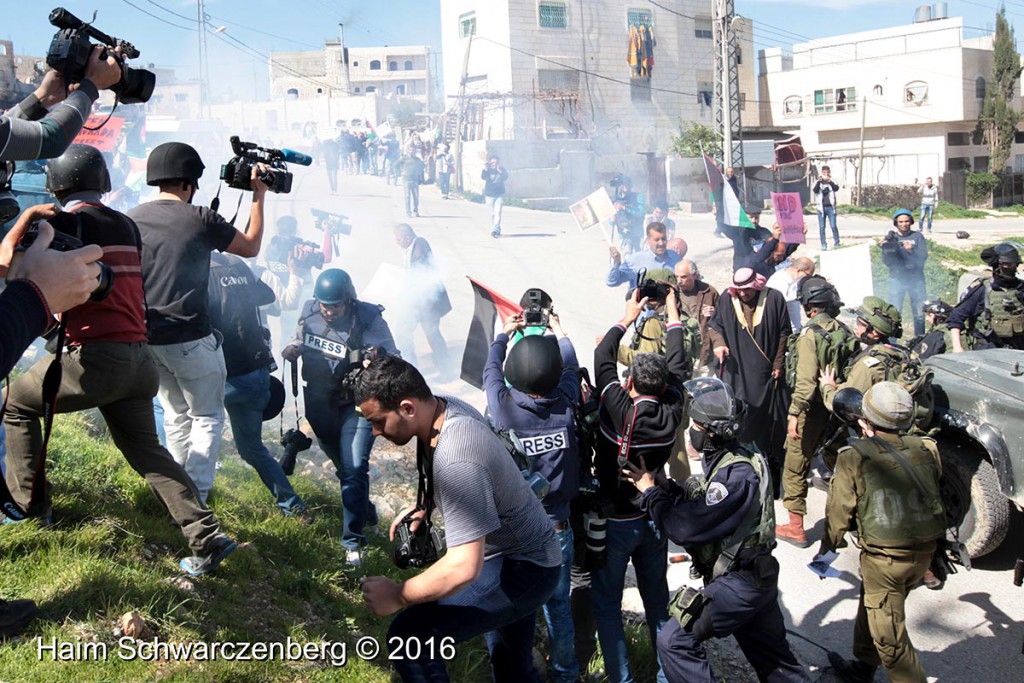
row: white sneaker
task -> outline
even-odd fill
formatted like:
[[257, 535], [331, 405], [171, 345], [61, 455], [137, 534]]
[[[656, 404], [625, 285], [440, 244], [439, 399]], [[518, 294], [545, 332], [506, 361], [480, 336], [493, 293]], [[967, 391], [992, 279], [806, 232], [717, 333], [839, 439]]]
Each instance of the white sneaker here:
[[362, 564], [361, 553], [359, 550], [346, 550], [346, 563], [349, 567], [356, 568], [361, 568]]

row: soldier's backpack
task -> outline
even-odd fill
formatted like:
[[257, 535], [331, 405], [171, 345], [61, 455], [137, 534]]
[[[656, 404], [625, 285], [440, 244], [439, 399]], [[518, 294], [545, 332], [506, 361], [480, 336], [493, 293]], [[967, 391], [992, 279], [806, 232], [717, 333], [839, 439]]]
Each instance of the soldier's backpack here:
[[[680, 317], [683, 335], [682, 349], [689, 374], [682, 378], [685, 382], [691, 378], [693, 369], [699, 360], [702, 341], [698, 319], [688, 315], [685, 311], [680, 311]], [[662, 315], [658, 315], [656, 319], [660, 324], [657, 328], [661, 336], [653, 337], [645, 335], [643, 331], [651, 332], [650, 327], [646, 322], [641, 326], [635, 326], [629, 347], [634, 351], [638, 350], [640, 343], [644, 340], [660, 341], [660, 353], [665, 354], [665, 337], [666, 333], [665, 320]]]
[[881, 362], [885, 369], [885, 380], [895, 382], [904, 387], [913, 397], [915, 405], [915, 426], [923, 431], [927, 430], [931, 422], [934, 405], [934, 399], [932, 383], [934, 374], [933, 370], [925, 365], [918, 355], [906, 348], [885, 343], [878, 343], [866, 349], [863, 353]]
[[[843, 324], [839, 322], [839, 327], [831, 331], [827, 331], [816, 323], [810, 323], [804, 326], [818, 336], [817, 353], [818, 368], [832, 367], [835, 371], [838, 384], [845, 381], [848, 368], [851, 362], [860, 350], [860, 344], [855, 335]], [[785, 377], [789, 388], [795, 388], [797, 368], [796, 342], [803, 332], [788, 336], [785, 365]]]

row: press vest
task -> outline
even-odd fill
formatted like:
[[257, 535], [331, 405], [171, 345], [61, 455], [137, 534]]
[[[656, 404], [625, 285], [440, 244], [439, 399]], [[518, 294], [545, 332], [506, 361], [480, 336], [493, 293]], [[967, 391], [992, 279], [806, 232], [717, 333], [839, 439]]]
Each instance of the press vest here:
[[344, 386], [344, 379], [360, 361], [360, 352], [365, 348], [364, 335], [375, 319], [381, 317], [382, 307], [360, 301], [353, 301], [354, 310], [333, 327], [327, 324], [320, 312], [319, 303], [315, 300], [310, 300], [304, 305], [300, 319], [303, 351], [302, 376], [307, 383], [308, 388], [323, 393], [340, 392], [344, 401], [354, 401], [354, 394], [351, 387]]

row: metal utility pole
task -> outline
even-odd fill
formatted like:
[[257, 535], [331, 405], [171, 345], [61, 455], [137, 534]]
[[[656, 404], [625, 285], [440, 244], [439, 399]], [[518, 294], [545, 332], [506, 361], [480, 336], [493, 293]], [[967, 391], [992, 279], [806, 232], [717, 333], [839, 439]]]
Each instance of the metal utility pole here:
[[474, 33], [470, 32], [467, 41], [457, 101], [457, 113], [456, 128], [454, 138], [454, 151], [456, 190], [463, 191], [462, 165], [462, 129], [464, 120], [466, 83], [468, 75], [470, 52]]
[[712, 0], [712, 9], [714, 18], [714, 34], [717, 41], [714, 52], [716, 73], [715, 86], [717, 107], [716, 112], [716, 121], [717, 129], [723, 140], [723, 168], [731, 166], [737, 171], [736, 175], [742, 183], [742, 200], [745, 204], [749, 195], [745, 175], [742, 142], [742, 131], [738, 69], [736, 57], [737, 38], [732, 26], [735, 19], [734, 0]]
[[859, 157], [857, 171], [857, 199], [856, 204], [859, 206], [864, 206], [862, 195], [862, 183], [864, 159], [864, 144], [866, 116], [866, 96], [864, 96], [861, 103], [862, 115], [860, 130]]
[[205, 21], [204, 0], [197, 0], [198, 37], [199, 75], [199, 92], [200, 96], [199, 109], [200, 119], [204, 114], [207, 95], [206, 91], [205, 68], [205, 57], [204, 53], [205, 41]]

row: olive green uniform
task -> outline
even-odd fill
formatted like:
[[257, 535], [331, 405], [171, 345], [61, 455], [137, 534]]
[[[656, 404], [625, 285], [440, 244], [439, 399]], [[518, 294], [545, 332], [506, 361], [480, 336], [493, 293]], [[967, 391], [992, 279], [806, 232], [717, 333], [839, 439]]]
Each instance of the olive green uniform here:
[[936, 547], [935, 539], [945, 531], [945, 518], [939, 496], [940, 461], [935, 443], [931, 438], [880, 433], [875, 437], [902, 453], [926, 488], [924, 495], [896, 458], [873, 439], [857, 439], [840, 451], [826, 506], [825, 534], [821, 546], [821, 552], [846, 547], [845, 533], [856, 527], [860, 536], [862, 585], [854, 632], [853, 653], [858, 660], [869, 665], [883, 665], [892, 683], [927, 681], [922, 666], [907, 632], [905, 622], [905, 603], [908, 594], [920, 581], [927, 570]]
[[818, 345], [825, 343], [822, 338], [811, 326], [816, 325], [826, 334], [842, 328], [839, 322], [823, 311], [810, 319], [800, 333], [796, 343], [796, 373], [789, 415], [797, 417], [798, 440], [787, 436], [785, 447], [785, 458], [782, 475], [783, 495], [783, 505], [789, 511], [803, 516], [807, 514], [806, 500], [808, 491], [807, 477], [815, 450], [825, 434], [829, 418], [818, 384], [820, 371]]

